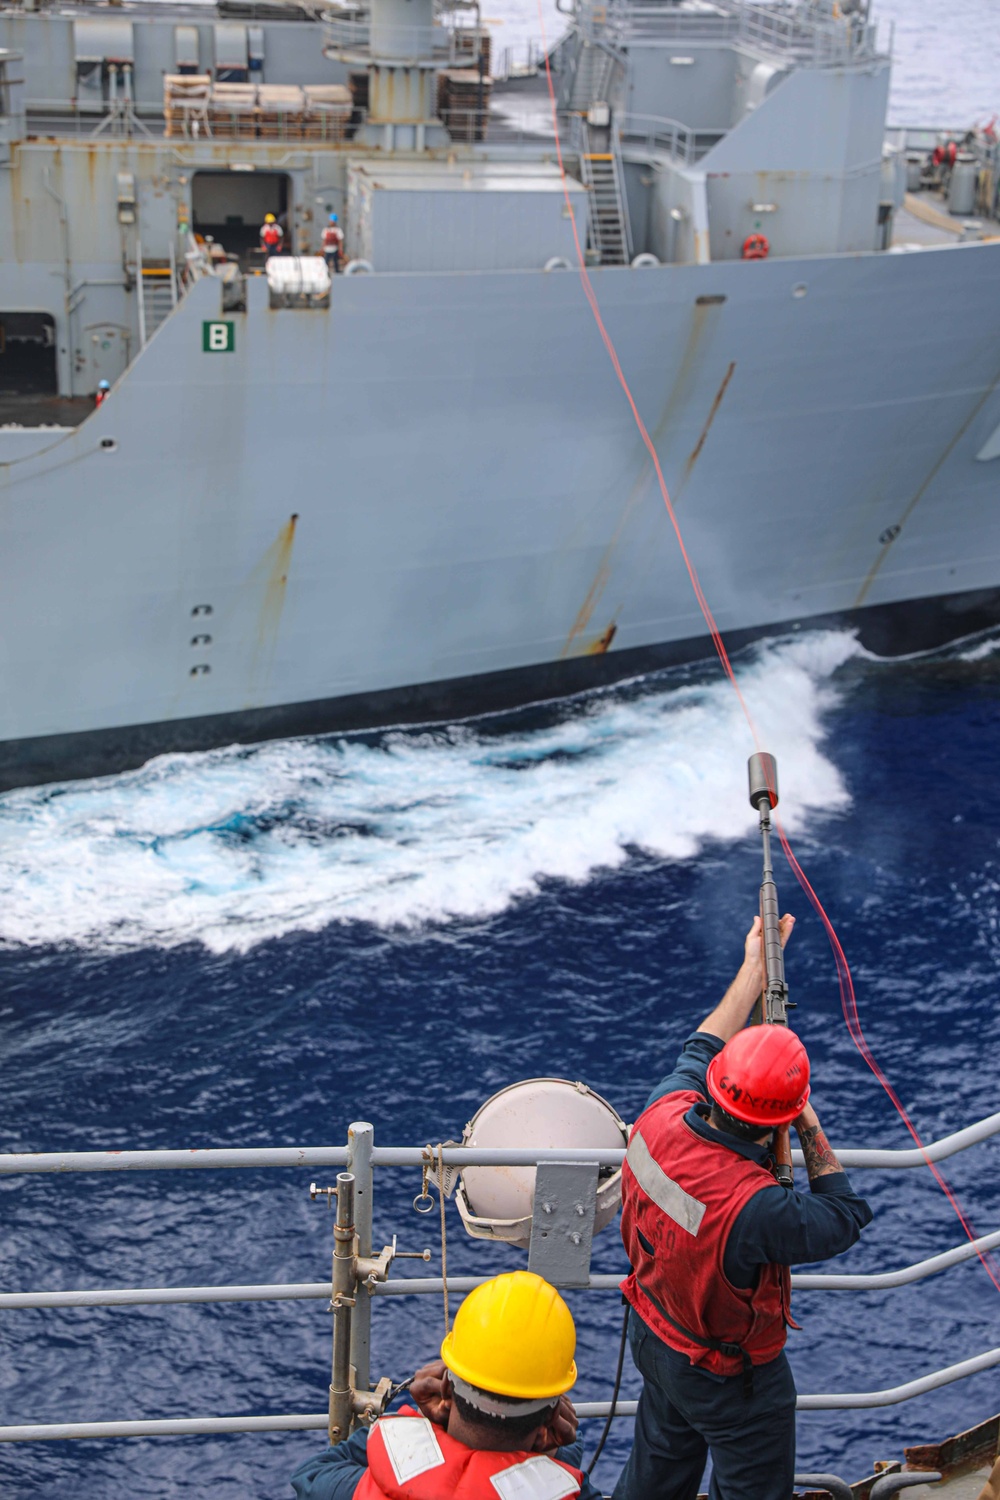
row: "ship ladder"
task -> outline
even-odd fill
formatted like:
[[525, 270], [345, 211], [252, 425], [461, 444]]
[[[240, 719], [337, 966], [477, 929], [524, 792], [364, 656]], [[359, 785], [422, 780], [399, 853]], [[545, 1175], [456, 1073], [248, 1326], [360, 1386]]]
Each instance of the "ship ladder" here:
[[586, 111], [594, 102], [607, 102], [619, 57], [608, 46], [598, 42], [584, 41], [577, 54], [575, 69], [570, 91], [569, 108], [575, 111]]
[[143, 262], [141, 274], [141, 343], [145, 343], [172, 312], [177, 302], [176, 286], [172, 269], [169, 265]]
[[601, 265], [626, 265], [629, 259], [629, 235], [622, 180], [621, 160], [617, 148], [617, 135], [613, 124], [606, 133], [611, 150], [593, 151], [590, 130], [584, 121], [581, 157], [581, 176], [590, 194], [589, 247], [595, 252]]

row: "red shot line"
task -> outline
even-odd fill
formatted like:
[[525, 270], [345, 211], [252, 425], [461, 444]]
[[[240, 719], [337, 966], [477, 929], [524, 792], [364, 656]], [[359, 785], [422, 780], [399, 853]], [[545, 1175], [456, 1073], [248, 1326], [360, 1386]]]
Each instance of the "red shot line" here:
[[[615, 374], [654, 469], [660, 492], [693, 590], [723, 670], [742, 708], [756, 751], [761, 751], [760, 736], [735, 674], [728, 652], [700, 581], [699, 575], [685, 544], [655, 446], [640, 413], [612, 339], [606, 327], [588, 271], [570, 194], [562, 147], [542, 1], [536, 0], [553, 131], [564, 200], [573, 236], [582, 289]], [[775, 815], [775, 825], [784, 854], [800, 886], [824, 927], [834, 956], [843, 1014], [852, 1041], [893, 1105], [957, 1217], [967, 1238], [973, 1242], [977, 1237], [958, 1200], [939, 1168], [931, 1159], [918, 1132], [897, 1093], [875, 1057], [862, 1029], [851, 971], [835, 927], [796, 856], [779, 818]], [[996, 1289], [1000, 1292], [1000, 1276], [989, 1253], [979, 1250], [978, 1257]]]

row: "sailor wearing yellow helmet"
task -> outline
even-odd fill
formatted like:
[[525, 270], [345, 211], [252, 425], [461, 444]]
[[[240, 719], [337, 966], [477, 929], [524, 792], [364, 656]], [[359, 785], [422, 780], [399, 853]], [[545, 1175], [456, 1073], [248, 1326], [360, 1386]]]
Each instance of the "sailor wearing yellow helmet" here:
[[283, 229], [273, 213], [267, 213], [260, 231], [260, 239], [261, 247], [267, 255], [275, 255], [280, 253], [283, 240]]
[[409, 1388], [415, 1407], [406, 1407], [300, 1465], [290, 1479], [298, 1500], [485, 1500], [570, 1500], [599, 1500], [599, 1493], [581, 1470], [582, 1446], [576, 1442], [577, 1418], [567, 1393], [576, 1382], [575, 1328], [571, 1312], [558, 1291], [532, 1272], [519, 1271], [498, 1276], [475, 1289], [463, 1302], [441, 1348], [441, 1359], [418, 1370]]

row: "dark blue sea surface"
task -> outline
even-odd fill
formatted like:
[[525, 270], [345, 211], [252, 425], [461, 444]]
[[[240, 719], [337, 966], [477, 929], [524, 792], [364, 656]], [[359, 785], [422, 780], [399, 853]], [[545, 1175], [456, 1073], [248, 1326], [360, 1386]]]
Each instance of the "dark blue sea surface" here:
[[[735, 970], [757, 898], [759, 847], [744, 789], [748, 737], [718, 671], [708, 664], [544, 711], [459, 729], [166, 758], [131, 776], [0, 798], [0, 1113], [3, 1151], [342, 1143], [350, 1120], [371, 1119], [381, 1144], [421, 1144], [455, 1137], [484, 1098], [514, 1080], [547, 1072], [590, 1083], [631, 1119]], [[778, 754], [785, 811], [799, 856], [834, 920], [851, 962], [867, 1037], [926, 1140], [997, 1110], [1000, 653], [998, 640], [916, 661], [875, 662], [840, 634], [769, 642], [741, 660], [740, 675], [767, 746]], [[321, 1280], [329, 1272], [330, 1216], [307, 1196], [311, 1170], [0, 1177], [3, 1290]], [[330, 1321], [322, 1303], [6, 1312], [0, 1315], [2, 1423], [323, 1411], [329, 1375]], [[789, 1347], [800, 1392], [866, 1391], [891, 1386], [1000, 1344], [1000, 1297], [976, 1261], [911, 1287], [881, 1293], [799, 1292]], [[22, 1445], [0, 1447], [0, 1493], [8, 1500], [63, 1493], [79, 1500], [291, 1496], [286, 1477], [322, 1434]], [[907, 1132], [847, 1036], [826, 937], [782, 863], [778, 894], [800, 919], [786, 960], [798, 1027], [813, 1057], [816, 1103], [835, 1145], [908, 1146]], [[803, 1414], [798, 1467], [858, 1477], [908, 1444], [940, 1438], [1000, 1411], [1000, 1380], [995, 1370], [892, 1409]], [[859, 1172], [876, 1220], [839, 1269], [889, 1270], [961, 1243], [962, 1229], [929, 1172]], [[439, 1298], [376, 1302], [372, 1373], [401, 1379], [436, 1351], [443, 1329]], [[617, 1296], [576, 1294], [581, 1399], [609, 1396], [621, 1317]], [[440, 1251], [437, 1223], [411, 1211], [420, 1173], [381, 1169], [376, 1180], [375, 1240]], [[958, 1155], [944, 1168], [979, 1234], [1000, 1227], [996, 1141]], [[450, 1209], [449, 1270], [515, 1268], [524, 1256], [468, 1240]], [[619, 1421], [598, 1472], [608, 1489], [627, 1451], [631, 1423]], [[595, 1270], [624, 1268], [614, 1229], [595, 1242]]]

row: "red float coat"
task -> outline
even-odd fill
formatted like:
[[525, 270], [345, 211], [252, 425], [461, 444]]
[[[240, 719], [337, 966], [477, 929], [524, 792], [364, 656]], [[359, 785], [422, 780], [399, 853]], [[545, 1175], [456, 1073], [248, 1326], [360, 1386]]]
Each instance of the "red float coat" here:
[[371, 1429], [367, 1443], [368, 1469], [354, 1492], [354, 1500], [444, 1500], [512, 1500], [527, 1494], [540, 1500], [561, 1500], [579, 1495], [583, 1479], [582, 1472], [545, 1455], [525, 1453], [472, 1450], [412, 1409], [404, 1407], [400, 1414], [380, 1418]]
[[647, 1325], [670, 1347], [688, 1356], [692, 1364], [717, 1374], [751, 1376], [750, 1366], [764, 1364], [777, 1357], [785, 1343], [790, 1301], [790, 1268], [770, 1263], [761, 1267], [756, 1287], [736, 1288], [724, 1274], [724, 1257], [728, 1236], [740, 1211], [755, 1194], [776, 1184], [769, 1170], [719, 1142], [704, 1139], [685, 1122], [684, 1114], [703, 1097], [694, 1091], [678, 1091], [658, 1099], [640, 1116], [631, 1135], [622, 1178], [622, 1236], [633, 1271], [622, 1284], [623, 1295]]

